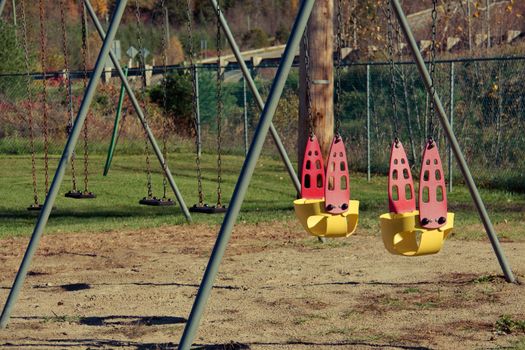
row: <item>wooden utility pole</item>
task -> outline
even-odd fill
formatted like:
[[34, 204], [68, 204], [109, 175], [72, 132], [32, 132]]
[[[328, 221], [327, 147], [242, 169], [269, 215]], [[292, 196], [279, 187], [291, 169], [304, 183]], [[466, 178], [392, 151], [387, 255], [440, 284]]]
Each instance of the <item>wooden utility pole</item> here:
[[[334, 121], [333, 97], [334, 91], [334, 67], [333, 63], [334, 37], [333, 19], [334, 11], [334, 0], [318, 0], [315, 5], [307, 29], [308, 34], [309, 60], [311, 105], [314, 122], [314, 131], [320, 143], [323, 154], [326, 160], [333, 137]], [[298, 159], [299, 169], [301, 169], [304, 154], [304, 150], [308, 136], [308, 118], [306, 84], [305, 51], [304, 45], [302, 45], [300, 55], [300, 102], [298, 136]]]

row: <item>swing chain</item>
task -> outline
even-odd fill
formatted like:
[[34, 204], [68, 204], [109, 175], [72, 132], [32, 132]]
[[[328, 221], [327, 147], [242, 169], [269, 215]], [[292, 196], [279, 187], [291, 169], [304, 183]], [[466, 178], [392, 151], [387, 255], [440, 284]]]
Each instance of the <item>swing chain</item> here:
[[343, 24], [342, 11], [342, 4], [343, 0], [337, 0], [337, 24], [336, 45], [337, 57], [335, 73], [336, 79], [336, 99], [335, 103], [336, 103], [334, 111], [335, 111], [335, 128], [336, 136], [341, 136], [341, 121], [342, 107], [340, 102], [341, 100], [341, 93], [342, 59], [342, 50], [343, 46], [342, 29]]
[[40, 31], [40, 57], [43, 74], [42, 85], [42, 102], [43, 124], [44, 146], [44, 161], [45, 183], [45, 195], [47, 196], [49, 189], [49, 159], [48, 155], [49, 149], [48, 118], [47, 95], [47, 91], [46, 60], [47, 62], [46, 53], [46, 46], [44, 14], [44, 7], [43, 0], [39, 0], [39, 9]]
[[431, 99], [429, 109], [429, 128], [428, 133], [429, 143], [432, 139], [432, 136], [434, 132], [433, 119], [435, 115], [435, 106], [433, 100], [434, 96], [436, 92], [435, 81], [436, 53], [437, 47], [436, 48], [437, 24], [437, 0], [432, 0], [432, 15], [431, 13], [432, 21], [431, 46], [430, 55], [430, 64], [429, 70], [431, 81]]
[[[138, 58], [139, 56], [139, 68], [142, 81], [141, 88], [141, 107], [144, 111], [145, 107], [145, 93], [146, 81], [145, 62], [143, 41], [141, 23], [141, 18], [140, 5], [138, 0], [135, 0], [135, 14], [136, 22], [137, 38], [139, 49]], [[152, 183], [151, 165], [149, 148], [149, 144], [146, 131], [144, 131], [145, 139], [145, 145], [144, 152], [146, 160], [147, 186], [147, 198], [149, 199], [153, 198]], [[147, 126], [147, 112], [144, 116], [144, 121]]]
[[398, 137], [399, 127], [397, 102], [396, 89], [395, 66], [394, 59], [394, 37], [393, 30], [394, 32], [392, 17], [392, 9], [390, 1], [386, 0], [386, 4], [387, 26], [387, 36], [388, 58], [390, 74], [390, 79], [391, 101], [393, 109], [394, 123], [394, 138], [397, 145], [398, 142]]
[[[197, 115], [198, 111], [197, 100], [196, 101], [197, 95], [197, 68], [194, 62], [195, 58], [193, 37], [192, 20], [192, 13], [191, 9], [192, 7], [191, 0], [187, 0], [187, 28], [189, 43], [189, 54], [191, 71], [192, 93], [193, 97], [192, 100], [192, 111], [194, 118], [194, 129], [196, 134], [198, 127]], [[198, 203], [199, 207], [204, 205], [204, 199], [202, 183], [201, 158], [199, 151], [199, 141], [197, 136], [195, 139], [196, 152], [196, 156], [195, 160], [197, 171]]]
[[[61, 31], [62, 41], [62, 48], [64, 59], [64, 65], [66, 78], [65, 78], [63, 87], [66, 91], [66, 99], [65, 103], [67, 104], [68, 108], [69, 118], [66, 127], [66, 132], [68, 136], [71, 132], [73, 124], [73, 101], [71, 85], [72, 84], [71, 79], [69, 63], [68, 57], [69, 55], [69, 50], [67, 44], [66, 24], [64, 7], [65, 5], [64, 0], [60, 0], [59, 4], [60, 10]], [[77, 190], [76, 174], [75, 163], [75, 152], [73, 152], [71, 157], [71, 161], [72, 191], [76, 192]]]
[[[166, 175], [167, 169], [167, 143], [169, 122], [169, 118], [167, 104], [167, 47], [169, 38], [168, 37], [168, 23], [164, 20], [164, 34], [161, 41], [162, 51], [163, 72], [162, 91], [162, 99], [164, 115], [163, 132], [163, 155], [164, 161], [162, 165], [163, 167], [163, 200], [167, 200], [167, 179]], [[161, 0], [161, 7], [163, 11], [167, 11], [165, 0]]]
[[[88, 74], [87, 61], [88, 51], [87, 36], [87, 21], [86, 14], [84, 10], [83, 3], [81, 3], [82, 18], [82, 46], [81, 50], [82, 56], [83, 83], [84, 91], [87, 87]], [[84, 193], [89, 193], [89, 159], [88, 140], [89, 136], [88, 131], [88, 124], [91, 113], [88, 113], [84, 123], [83, 131], [84, 155]]]
[[305, 69], [305, 78], [306, 84], [305, 88], [306, 92], [306, 102], [309, 127], [309, 136], [311, 139], [315, 136], [314, 127], [314, 120], [313, 115], [311, 87], [312, 86], [310, 72], [310, 63], [309, 44], [308, 25], [304, 32], [303, 39], [304, 53]]
[[29, 57], [27, 21], [26, 16], [26, 5], [25, 0], [21, 0], [20, 4], [21, 8], [21, 21], [23, 32], [23, 41], [24, 59], [26, 71], [27, 84], [26, 85], [26, 92], [28, 100], [28, 121], [29, 133], [31, 156], [32, 179], [33, 193], [34, 206], [38, 208], [39, 204], [36, 171], [36, 160], [34, 138], [33, 102], [30, 84], [31, 79], [30, 74], [30, 61]]
[[222, 179], [222, 136], [221, 138], [222, 130], [223, 102], [222, 92], [223, 84], [222, 55], [221, 42], [221, 28], [220, 19], [221, 13], [220, 0], [217, 0], [217, 31], [216, 35], [217, 55], [216, 99], [217, 117], [217, 167], [217, 207], [222, 207], [222, 191], [221, 187]]

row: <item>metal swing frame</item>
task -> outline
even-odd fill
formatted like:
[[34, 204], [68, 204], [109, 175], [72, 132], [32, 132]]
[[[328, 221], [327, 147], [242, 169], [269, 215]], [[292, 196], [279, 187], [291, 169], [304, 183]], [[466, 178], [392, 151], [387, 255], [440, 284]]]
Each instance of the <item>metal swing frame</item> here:
[[[189, 350], [195, 337], [221, 263], [253, 174], [274, 115], [303, 34], [316, 0], [302, 0], [300, 7], [280, 64], [271, 88], [266, 104], [263, 103], [226, 22], [221, 12], [220, 17], [221, 25], [240, 65], [244, 75], [262, 110], [260, 119], [232, 197], [231, 202], [221, 227], [180, 342], [178, 348], [182, 350]], [[115, 8], [108, 31], [98, 57], [97, 62], [72, 130], [67, 142], [48, 196], [45, 201], [23, 260], [0, 318], [0, 327], [5, 328], [20, 291], [48, 219], [67, 165], [77, 140], [103, 70], [103, 64], [109, 55], [116, 62], [115, 57], [111, 51], [111, 46], [126, 7], [127, 0], [119, 0]], [[463, 175], [507, 282], [516, 281], [501, 247], [492, 224], [450, 124], [437, 92], [431, 92], [431, 79], [401, 6], [398, 0], [390, 0], [426, 87], [437, 109], [439, 118]], [[141, 110], [125, 79], [124, 83], [139, 117], [143, 121]], [[174, 185], [167, 166], [162, 166], [170, 180], [170, 184]], [[144, 125], [154, 146], [156, 146], [150, 129]], [[95, 16], [98, 32], [104, 37], [102, 29]], [[125, 76], [117, 63], [115, 66], [121, 78]], [[156, 147], [156, 154], [164, 165], [160, 150]], [[217, 11], [217, 0], [209, 0]], [[84, 0], [89, 9], [93, 12], [88, 0]]]
[[[208, 300], [235, 223], [239, 213], [249, 184], [262, 149], [263, 144], [284, 88], [285, 82], [292, 65], [294, 57], [312, 11], [315, 0], [303, 0], [298, 13], [265, 106], [263, 110], [252, 142], [238, 180], [232, 199], [219, 233], [185, 328], [178, 347], [179, 350], [189, 350], [192, 345]], [[464, 177], [470, 192], [507, 282], [514, 283], [516, 280], [511, 270], [480, 195], [450, 124], [438, 94], [431, 89], [431, 79], [403, 10], [398, 0], [390, 0], [416, 63], [422, 79], [428, 92], [431, 96], [438, 112], [439, 118]], [[229, 41], [232, 35], [221, 13], [221, 22]], [[244, 60], [236, 52], [236, 57], [242, 68]], [[244, 77], [250, 82], [250, 74], [243, 69]], [[215, 0], [210, 0], [214, 6], [217, 11], [217, 4]]]

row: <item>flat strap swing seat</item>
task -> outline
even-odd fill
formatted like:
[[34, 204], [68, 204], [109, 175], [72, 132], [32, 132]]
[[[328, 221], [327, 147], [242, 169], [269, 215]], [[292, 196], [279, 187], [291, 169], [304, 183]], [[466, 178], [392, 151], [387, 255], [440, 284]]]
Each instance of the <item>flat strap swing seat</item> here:
[[211, 206], [207, 204], [199, 205], [196, 204], [189, 208], [190, 213], [191, 212], [197, 213], [212, 214], [217, 214], [224, 213], [228, 210], [226, 206], [217, 206], [215, 205]]
[[153, 206], [157, 207], [164, 206], [171, 206], [175, 205], [175, 203], [172, 199], [166, 198], [149, 197], [145, 197], [139, 201], [139, 204], [147, 206]]
[[92, 199], [96, 198], [96, 196], [93, 192], [85, 191], [68, 191], [65, 195], [65, 197], [69, 198], [78, 199]]
[[338, 135], [333, 141], [328, 162], [329, 166], [325, 177], [323, 159], [317, 138], [312, 135], [307, 142], [302, 171], [302, 183], [301, 198], [294, 201], [294, 207], [296, 216], [305, 230], [313, 236], [330, 238], [347, 237], [353, 234], [357, 227], [359, 212], [359, 201], [349, 199], [349, 179], [346, 158], [346, 152], [342, 140]]

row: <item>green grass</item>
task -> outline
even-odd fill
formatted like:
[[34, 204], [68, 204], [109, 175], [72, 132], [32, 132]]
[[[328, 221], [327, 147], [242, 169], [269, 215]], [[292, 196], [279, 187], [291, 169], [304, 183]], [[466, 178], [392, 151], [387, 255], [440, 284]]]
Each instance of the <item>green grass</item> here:
[[[116, 154], [109, 177], [101, 176], [105, 158], [101, 155], [92, 155], [90, 163], [90, 189], [99, 197], [93, 200], [76, 200], [64, 198], [64, 194], [71, 188], [71, 177], [68, 170], [46, 230], [47, 233], [76, 232], [101, 232], [125, 229], [143, 229], [168, 225], [185, 224], [185, 220], [178, 206], [159, 208], [139, 206], [137, 201], [146, 194], [146, 181], [144, 156]], [[293, 220], [293, 202], [295, 192], [280, 160], [264, 157], [259, 162], [239, 218], [244, 223]], [[0, 188], [0, 237], [31, 234], [37, 214], [26, 210], [32, 199], [30, 167], [30, 156], [8, 155], [0, 156], [0, 177], [2, 181]], [[500, 236], [512, 239], [525, 238], [525, 195], [498, 190], [483, 189], [481, 194], [486, 203]], [[351, 176], [352, 197], [360, 200], [361, 215], [359, 233], [379, 234], [378, 216], [386, 209], [386, 177], [374, 176], [369, 184], [363, 174], [355, 173]], [[456, 237], [471, 239], [484, 238], [484, 231], [466, 188], [459, 186], [449, 196], [450, 207], [456, 214]], [[172, 173], [189, 207], [197, 201], [196, 173], [194, 156], [188, 152], [169, 155]], [[224, 155], [223, 160], [223, 201], [228, 204], [244, 159], [241, 155]], [[202, 163], [206, 202], [213, 204], [216, 199], [215, 168], [216, 160], [214, 155], [204, 154]], [[162, 179], [156, 159], [152, 157], [154, 168], [154, 191], [157, 196], [161, 195]], [[224, 216], [194, 215], [194, 222], [208, 224], [219, 224]], [[43, 192], [42, 155], [37, 160], [39, 175], [40, 196]], [[82, 186], [82, 162], [80, 158], [76, 162], [78, 181]], [[50, 163], [51, 178], [58, 162], [58, 156], [52, 156]]]
[[525, 333], [525, 320], [517, 320], [513, 318], [509, 315], [502, 315], [496, 322], [495, 326], [496, 330], [500, 333], [506, 334], [517, 333]]

